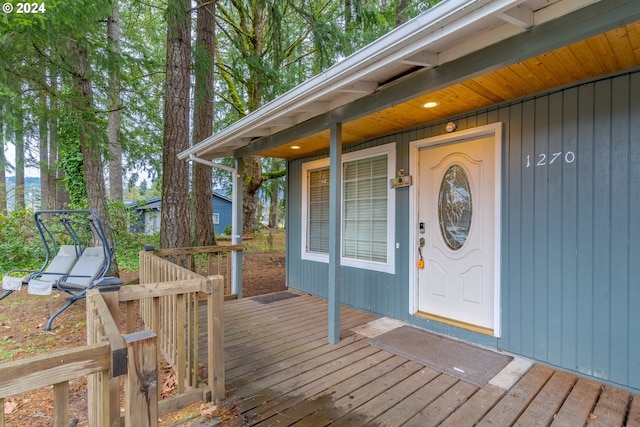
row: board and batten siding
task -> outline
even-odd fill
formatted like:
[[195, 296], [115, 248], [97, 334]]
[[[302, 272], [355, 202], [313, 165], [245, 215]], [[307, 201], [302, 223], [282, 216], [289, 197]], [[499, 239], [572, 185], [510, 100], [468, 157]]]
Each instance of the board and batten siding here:
[[640, 73], [633, 73], [570, 88], [510, 106], [507, 123], [505, 164], [502, 282], [503, 335], [499, 343], [500, 348], [544, 362], [638, 390], [640, 386], [640, 334], [636, 328], [640, 323], [640, 164]]
[[[352, 150], [393, 141], [397, 148], [397, 168], [408, 168], [409, 142], [444, 133], [444, 124], [451, 119], [462, 130], [497, 122], [504, 122], [501, 255], [502, 337], [495, 339], [417, 318], [408, 314], [410, 255], [407, 243], [414, 226], [408, 223], [410, 205], [407, 189], [399, 189], [397, 194], [396, 239], [400, 247], [396, 253], [396, 275], [391, 275], [355, 269], [342, 269], [341, 301], [347, 305], [481, 343], [634, 390], [640, 391], [640, 209], [640, 72], [633, 72], [580, 85], [438, 122], [344, 149]], [[300, 190], [302, 158], [290, 162], [288, 236], [289, 254], [287, 278], [289, 286], [326, 298], [327, 266], [300, 260]]]

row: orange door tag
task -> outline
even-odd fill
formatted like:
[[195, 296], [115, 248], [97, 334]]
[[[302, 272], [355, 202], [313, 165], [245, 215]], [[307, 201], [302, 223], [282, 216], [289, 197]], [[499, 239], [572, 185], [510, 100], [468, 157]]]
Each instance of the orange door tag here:
[[417, 268], [422, 269], [426, 266], [425, 265], [424, 260], [418, 260], [417, 263]]

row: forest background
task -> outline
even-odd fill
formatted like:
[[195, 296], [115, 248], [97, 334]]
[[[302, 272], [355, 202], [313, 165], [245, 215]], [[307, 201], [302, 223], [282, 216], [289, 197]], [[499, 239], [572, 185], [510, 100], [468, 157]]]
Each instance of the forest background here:
[[[126, 224], [124, 201], [158, 195], [162, 196], [161, 225], [158, 243], [163, 248], [216, 245], [212, 221], [212, 192], [215, 187], [230, 195], [230, 177], [223, 171], [178, 160], [175, 155], [234, 122], [432, 6], [439, 0], [134, 0], [46, 0], [29, 4], [5, 0], [0, 18], [0, 222], [0, 240], [4, 264], [19, 262], [14, 255], [24, 251], [23, 217], [32, 209], [91, 209], [111, 225]], [[236, 159], [243, 164], [243, 216], [245, 233], [258, 229], [258, 193], [268, 196], [270, 228], [278, 224], [278, 206], [282, 205], [284, 161], [252, 157]], [[39, 175], [40, 195], [25, 195], [25, 170], [36, 170]], [[236, 160], [229, 157], [220, 161], [231, 166]], [[8, 176], [15, 182], [8, 195]], [[10, 214], [7, 200], [12, 199]]]

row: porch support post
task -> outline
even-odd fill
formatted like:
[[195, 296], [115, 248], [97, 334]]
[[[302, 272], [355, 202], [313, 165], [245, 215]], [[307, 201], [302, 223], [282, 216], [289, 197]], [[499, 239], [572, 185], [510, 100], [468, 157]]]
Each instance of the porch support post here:
[[338, 123], [332, 122], [330, 129], [330, 181], [329, 214], [329, 263], [328, 286], [328, 340], [330, 344], [337, 344], [340, 340], [340, 265], [341, 219], [341, 172], [342, 168], [341, 164], [342, 144], [342, 124]]
[[[232, 245], [242, 245], [243, 221], [243, 183], [242, 179], [243, 169], [243, 165], [240, 158], [235, 158], [235, 172], [232, 178], [233, 182], [232, 197]], [[237, 295], [237, 298], [242, 298], [242, 250], [238, 251], [232, 251], [232, 275], [231, 292]]]

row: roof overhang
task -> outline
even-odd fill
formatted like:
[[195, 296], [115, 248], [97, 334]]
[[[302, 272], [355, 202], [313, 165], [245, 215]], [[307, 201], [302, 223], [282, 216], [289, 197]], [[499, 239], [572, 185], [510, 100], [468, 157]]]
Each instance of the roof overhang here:
[[[337, 121], [343, 124], [343, 144], [353, 143], [480, 108], [640, 66], [640, 1], [631, 0], [445, 0], [440, 4], [401, 26], [322, 73], [308, 80], [226, 128], [178, 155], [182, 160], [191, 156], [208, 159], [230, 156], [258, 155], [282, 158], [293, 158], [328, 149], [329, 144], [329, 125]], [[437, 108], [426, 110], [419, 107], [428, 99], [440, 103]]]

